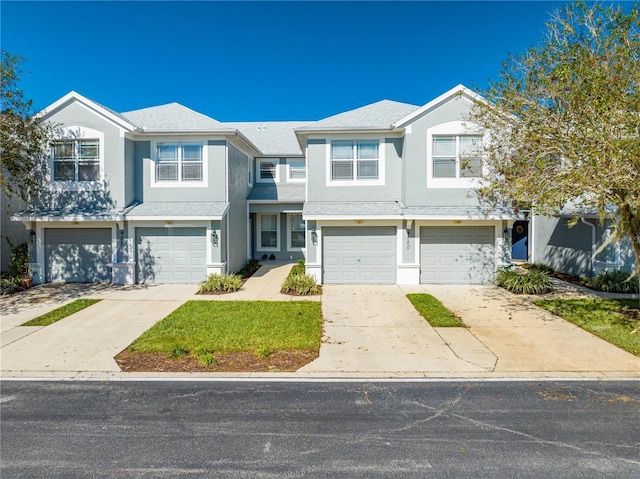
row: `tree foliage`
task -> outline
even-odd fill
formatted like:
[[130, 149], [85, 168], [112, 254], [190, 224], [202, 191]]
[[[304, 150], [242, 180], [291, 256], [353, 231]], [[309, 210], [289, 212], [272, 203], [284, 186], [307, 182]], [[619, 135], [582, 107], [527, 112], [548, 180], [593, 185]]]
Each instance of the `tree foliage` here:
[[14, 55], [2, 50], [0, 81], [0, 155], [1, 162], [0, 175], [0, 187], [4, 193], [10, 197], [15, 195], [25, 200], [32, 199], [38, 191], [43, 165], [47, 163], [42, 161], [48, 151], [53, 131], [53, 126], [41, 121], [32, 114], [32, 101], [25, 98], [24, 93], [19, 87], [20, 76], [22, 72], [21, 65], [24, 61], [19, 55]]
[[477, 102], [470, 120], [491, 133], [485, 152], [489, 174], [480, 194], [486, 200], [530, 208], [537, 214], [554, 215], [570, 209], [577, 214], [587, 211], [598, 212], [602, 220], [612, 214], [616, 227], [612, 239], [631, 239], [640, 272], [640, 12], [638, 4], [616, 7], [578, 2], [566, 6], [552, 15], [544, 39], [523, 54], [510, 56], [503, 64], [499, 78], [491, 83], [484, 95], [488, 102]]

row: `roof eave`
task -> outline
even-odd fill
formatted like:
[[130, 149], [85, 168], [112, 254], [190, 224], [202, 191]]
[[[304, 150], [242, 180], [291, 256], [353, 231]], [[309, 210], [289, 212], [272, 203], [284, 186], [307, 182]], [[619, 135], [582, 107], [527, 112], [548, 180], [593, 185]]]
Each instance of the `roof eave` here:
[[452, 97], [459, 95], [468, 97], [471, 101], [486, 103], [486, 99], [472, 90], [461, 84], [459, 84], [411, 113], [392, 124], [392, 127], [397, 128], [403, 128], [418, 117]]
[[74, 100], [79, 102], [85, 106], [99, 113], [114, 123], [123, 128], [130, 131], [135, 131], [139, 130], [139, 127], [132, 123], [114, 114], [95, 102], [74, 91], [71, 91], [37, 113], [33, 117], [44, 120], [49, 116]]

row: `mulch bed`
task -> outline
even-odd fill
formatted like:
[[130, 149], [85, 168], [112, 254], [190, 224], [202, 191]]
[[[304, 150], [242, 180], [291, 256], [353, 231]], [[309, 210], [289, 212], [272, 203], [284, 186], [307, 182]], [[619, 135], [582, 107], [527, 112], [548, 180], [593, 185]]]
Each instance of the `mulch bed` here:
[[319, 351], [301, 351], [297, 350], [279, 351], [273, 353], [267, 357], [262, 358], [251, 352], [236, 352], [215, 354], [217, 361], [215, 365], [202, 365], [197, 357], [188, 357], [173, 359], [166, 353], [153, 353], [131, 352], [125, 350], [117, 355], [115, 359], [121, 370], [125, 372], [289, 372], [294, 371], [316, 359], [319, 355]]

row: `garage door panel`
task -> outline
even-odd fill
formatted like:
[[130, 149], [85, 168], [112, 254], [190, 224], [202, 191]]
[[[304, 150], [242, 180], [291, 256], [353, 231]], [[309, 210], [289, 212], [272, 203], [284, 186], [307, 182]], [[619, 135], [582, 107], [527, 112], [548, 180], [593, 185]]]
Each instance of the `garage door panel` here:
[[491, 226], [484, 226], [480, 227], [421, 227], [421, 283], [480, 283], [490, 281], [494, 268], [494, 241], [495, 229]]
[[138, 283], [196, 283], [202, 281], [206, 276], [206, 228], [136, 228], [136, 244], [138, 271]]
[[112, 232], [110, 228], [47, 228], [45, 232], [45, 245], [46, 281], [63, 282], [111, 282], [112, 243]]
[[363, 227], [361, 228], [323, 228], [323, 282], [328, 283], [395, 283], [395, 277], [396, 259], [395, 255], [396, 245], [396, 227]]

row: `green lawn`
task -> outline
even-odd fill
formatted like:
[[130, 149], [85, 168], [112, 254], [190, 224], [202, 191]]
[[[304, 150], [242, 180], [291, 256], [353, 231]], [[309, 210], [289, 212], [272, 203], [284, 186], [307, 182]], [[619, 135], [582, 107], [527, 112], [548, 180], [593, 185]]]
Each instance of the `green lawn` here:
[[420, 293], [415, 294], [407, 294], [407, 297], [418, 311], [428, 322], [432, 327], [463, 327], [465, 326], [459, 318], [446, 308], [434, 297], [428, 294]]
[[624, 308], [638, 308], [638, 300], [579, 299], [571, 300], [554, 299], [556, 300], [534, 300], [535, 305], [542, 307], [603, 339], [635, 355], [640, 357], [640, 334], [630, 334], [633, 329], [638, 326], [638, 323], [617, 312]]
[[31, 320], [23, 324], [22, 326], [46, 326], [73, 314], [100, 301], [100, 299], [89, 299], [85, 298], [76, 300], [70, 303]]
[[318, 350], [320, 346], [322, 330], [321, 303], [317, 302], [300, 301], [286, 302], [254, 301], [211, 301], [193, 300], [187, 302], [144, 333], [129, 346], [129, 351], [150, 352], [165, 352], [173, 355], [177, 351], [199, 356], [209, 353], [251, 351], [261, 355], [280, 350]]

